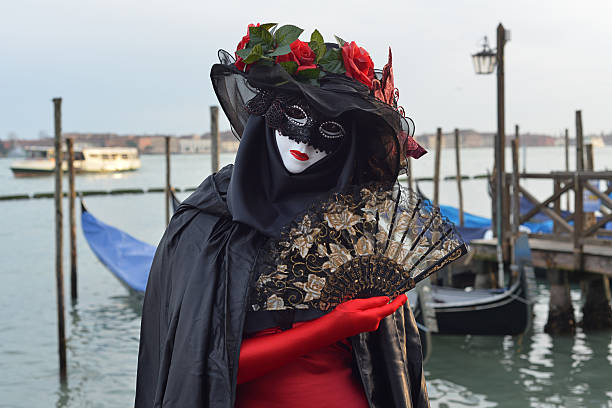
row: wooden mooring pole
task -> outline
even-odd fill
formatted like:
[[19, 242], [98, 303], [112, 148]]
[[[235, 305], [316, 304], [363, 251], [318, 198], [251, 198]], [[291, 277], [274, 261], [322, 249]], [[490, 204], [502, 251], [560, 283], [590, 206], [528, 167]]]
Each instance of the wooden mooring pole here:
[[459, 129], [455, 128], [454, 132], [455, 140], [455, 145], [456, 167], [456, 176], [458, 192], [459, 218], [460, 226], [463, 227], [464, 225], [463, 194], [462, 191], [462, 178], [460, 160], [460, 144], [461, 146], [460, 138]]
[[[582, 310], [583, 314], [582, 326], [584, 330], [597, 330], [612, 328], [612, 309], [610, 305], [611, 295], [609, 278], [605, 276], [584, 273], [581, 286], [584, 302]], [[586, 170], [590, 171], [594, 171], [594, 165], [593, 144], [586, 144]], [[595, 213], [591, 212], [584, 213], [584, 220], [585, 228], [589, 228], [597, 222]]]
[[586, 168], [586, 170], [593, 171], [594, 171], [594, 164], [593, 145], [590, 143], [585, 145]]
[[216, 173], [219, 169], [219, 151], [220, 139], [218, 123], [218, 116], [219, 108], [216, 106], [210, 106], [211, 122], [211, 132], [210, 136], [211, 140], [211, 159], [212, 173]]
[[506, 37], [507, 31], [500, 22], [497, 27], [497, 118], [497, 148], [495, 152], [495, 162], [497, 169], [496, 178], [496, 207], [498, 219], [498, 223], [497, 230], [501, 254], [498, 261], [498, 283], [499, 287], [503, 287], [505, 283], [504, 274], [504, 262], [509, 261], [509, 249], [508, 232], [510, 231], [509, 222], [510, 215], [509, 211], [508, 194], [505, 177], [505, 148], [506, 144], [505, 129], [505, 64], [504, 49], [506, 42]]
[[435, 159], [434, 168], [434, 174], [433, 178], [434, 186], [433, 202], [434, 206], [439, 206], [439, 187], [440, 167], [441, 145], [442, 129], [437, 127], [436, 138], [435, 154], [434, 161]]
[[167, 226], [170, 220], [170, 216], [171, 184], [170, 153], [171, 153], [170, 136], [165, 136], [165, 146], [166, 166], [166, 170], [165, 189], [164, 187], [165, 195], [165, 225]]
[[511, 225], [512, 229], [512, 236], [511, 241], [512, 245], [511, 258], [511, 265], [510, 270], [511, 276], [514, 281], [519, 279], [519, 269], [517, 262], [515, 250], [516, 246], [516, 242], [519, 236], [520, 220], [520, 192], [519, 153], [520, 141], [518, 131], [518, 125], [516, 125], [515, 130], [516, 130], [515, 137], [511, 142], [512, 166], [512, 188], [511, 203], [512, 221]]
[[54, 121], [55, 141], [54, 145], [55, 151], [55, 192], [54, 196], [55, 206], [55, 242], [56, 251], [55, 256], [56, 266], [55, 270], [56, 280], [57, 313], [58, 319], [58, 345], [60, 382], [64, 385], [67, 381], [66, 346], [65, 333], [65, 322], [63, 276], [63, 221], [62, 198], [63, 194], [62, 187], [62, 150], [63, 146], [62, 139], [61, 114], [62, 98], [54, 98]]
[[76, 238], [76, 219], [75, 202], [76, 198], [75, 181], [74, 154], [73, 138], [66, 138], [68, 158], [69, 188], [69, 192], [68, 196], [69, 200], [69, 212], [70, 234], [70, 254], [71, 276], [70, 280], [71, 286], [71, 300], [73, 304], [76, 302], [78, 296], [77, 287], [77, 261]]
[[[551, 258], [547, 263], [546, 274], [550, 285], [549, 306], [549, 311], [544, 331], [549, 334], [574, 334], [576, 329], [576, 324], [573, 305], [569, 286], [568, 271], [560, 269]], [[582, 194], [575, 193], [575, 199], [576, 217], [578, 217], [574, 227], [577, 231], [581, 231], [582, 225]], [[565, 128], [565, 159], [566, 171], [569, 171], [569, 141], [568, 130]], [[574, 255], [576, 260], [581, 259], [581, 247], [577, 252], [579, 240], [575, 240], [580, 234], [574, 233]], [[582, 134], [580, 115], [579, 110], [576, 113], [576, 123], [577, 133]], [[559, 180], [554, 179], [554, 193], [558, 192], [562, 188]], [[560, 199], [554, 201], [554, 209], [557, 214], [560, 214]], [[582, 191], [579, 188], [580, 179], [576, 173], [574, 180], [576, 184], [576, 191]], [[579, 142], [577, 136], [577, 159], [581, 155], [582, 148], [578, 146]], [[554, 232], [558, 233], [560, 229], [559, 223], [555, 220], [554, 227]], [[582, 161], [577, 160], [577, 171], [582, 165]], [[567, 194], [567, 206], [568, 212], [570, 206], [569, 195]], [[579, 265], [580, 261], [574, 262]]]
[[[433, 205], [438, 207], [439, 203], [439, 190], [440, 168], [441, 144], [441, 140], [442, 132], [441, 128], [437, 128], [435, 143], [434, 169], [433, 182], [434, 186], [433, 199]], [[436, 282], [438, 278], [437, 273], [433, 273], [430, 279], [430, 282]], [[451, 270], [448, 268], [447, 272]]]
[[413, 189], [413, 182], [412, 165], [412, 161], [410, 157], [407, 157], [407, 182], [407, 186], [409, 189]]
[[584, 170], [584, 163], [583, 142], [584, 144], [583, 135], [582, 120], [581, 111], [577, 110], [575, 113], [576, 137], [576, 170], [580, 171]]
[[549, 334], [571, 334], [575, 333], [576, 325], [573, 306], [570, 291], [567, 271], [561, 270], [552, 263], [546, 269], [547, 278], [550, 284], [549, 311], [546, 326], [545, 324], [544, 331]]
[[[520, 194], [519, 181], [520, 177], [519, 172], [519, 140], [517, 136], [511, 141], [512, 155], [512, 166], [513, 170], [512, 177], [512, 195], [511, 199], [512, 211], [512, 242], [514, 243], [518, 236], [520, 224]], [[514, 250], [512, 251], [512, 258], [514, 258]]]
[[578, 271], [582, 271], [584, 266], [583, 253], [583, 246], [581, 238], [581, 233], [584, 229], [583, 193], [583, 180], [577, 175], [584, 170], [583, 135], [581, 110], [577, 110], [575, 113], [576, 139], [576, 166], [574, 196], [574, 228], [576, 232], [574, 235], [574, 270]]
[[[569, 131], [566, 127], [564, 136], [565, 144], [565, 171], [569, 173]], [[570, 193], [566, 194], [566, 211], [570, 211]]]
[[[593, 145], [589, 143], [585, 145], [585, 153], [586, 165], [585, 169], [588, 171], [593, 171], [594, 169], [593, 149]], [[585, 229], [590, 227], [597, 222], [595, 213], [590, 211], [591, 212], [584, 212], [584, 221], [583, 221]], [[586, 182], [589, 183], [589, 181]]]
[[515, 123], [515, 138], [517, 141], [519, 147], [523, 146], [522, 147], [523, 156], [522, 159], [522, 169], [523, 173], [527, 173], [526, 166], [526, 144], [524, 140], [522, 144], [520, 141], [520, 138], [519, 125]]

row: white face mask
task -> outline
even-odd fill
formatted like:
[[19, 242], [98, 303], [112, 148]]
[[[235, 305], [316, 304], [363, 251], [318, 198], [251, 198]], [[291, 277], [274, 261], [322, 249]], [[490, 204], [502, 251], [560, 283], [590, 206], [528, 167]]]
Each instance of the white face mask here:
[[305, 170], [328, 155], [328, 153], [315, 149], [312, 145], [297, 142], [279, 133], [278, 130], [275, 130], [276, 143], [284, 166], [289, 173], [296, 174], [303, 172]]

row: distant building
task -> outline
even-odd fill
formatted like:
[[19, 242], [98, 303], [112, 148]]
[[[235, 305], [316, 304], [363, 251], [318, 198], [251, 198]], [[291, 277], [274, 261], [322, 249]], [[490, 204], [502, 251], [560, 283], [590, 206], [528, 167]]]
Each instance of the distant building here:
[[[480, 147], [493, 147], [495, 140], [495, 133], [491, 132], [479, 132], [469, 129], [459, 131], [461, 147], [465, 148]], [[564, 139], [548, 135], [540, 134], [522, 133], [520, 136], [520, 144], [526, 146], [552, 146], [559, 145], [559, 143], [564, 144]], [[432, 133], [416, 136], [416, 140], [420, 143], [427, 149], [431, 150], [435, 147], [436, 135]], [[441, 143], [442, 148], [453, 148], [455, 145], [454, 131], [442, 134]], [[505, 138], [506, 146], [510, 146], [511, 142], [514, 137], [514, 133], [507, 133]], [[594, 144], [601, 145], [604, 141], [602, 137], [593, 136]]]
[[[142, 154], [164, 154], [166, 150], [165, 147], [165, 136], [159, 136], [142, 136], [138, 137], [137, 146], [139, 150]], [[170, 139], [170, 153], [179, 153], [180, 150], [179, 139], [172, 137]]]
[[[492, 147], [494, 143], [494, 134], [490, 133], [483, 133], [468, 129], [459, 130], [459, 139], [462, 147], [468, 148], [473, 147]], [[431, 150], [435, 148], [436, 138], [436, 133], [429, 133], [416, 136], [416, 140], [427, 149]], [[441, 148], [455, 148], [455, 141], [454, 130], [446, 133], [442, 133], [441, 142]]]
[[605, 145], [604, 138], [601, 136], [596, 135], [593, 135], [585, 137], [585, 144], [590, 144], [595, 148], [604, 147]]
[[238, 149], [240, 141], [234, 138], [233, 140], [229, 140], [221, 141], [220, 146], [220, 151], [223, 152], [236, 152]]
[[[102, 147], [136, 147], [141, 154], [165, 154], [165, 135], [120, 135], [112, 133], [85, 133], [67, 132], [63, 134], [65, 138], [69, 137], [75, 139], [75, 146]], [[211, 143], [209, 133], [177, 136], [170, 135], [170, 149], [172, 153], [191, 154], [210, 154]], [[483, 147], [493, 148], [495, 137], [495, 132], [479, 132], [472, 129], [459, 129], [461, 148]], [[520, 133], [520, 146], [564, 146], [564, 137], [555, 137], [543, 134]], [[0, 142], [0, 155], [4, 154], [18, 146], [53, 146], [54, 142], [52, 136], [36, 139], [12, 140], [10, 147], [6, 141]], [[223, 153], [234, 152], [238, 151], [239, 141], [231, 131], [224, 131], [219, 133], [220, 139], [219, 150]], [[612, 134], [605, 134], [599, 135], [585, 135], [585, 143], [592, 143], [596, 148], [605, 145], [612, 145]], [[431, 151], [435, 148], [436, 133], [425, 133], [414, 137], [417, 141], [427, 149]], [[455, 148], [454, 129], [442, 134], [442, 148]], [[514, 136], [514, 132], [507, 132], [506, 137], [506, 145], [509, 146]], [[569, 145], [575, 145], [575, 140], [571, 137]]]
[[211, 145], [210, 139], [202, 139], [198, 137], [197, 138], [183, 138], [179, 139], [179, 149], [180, 153], [184, 154], [201, 153], [210, 153]]

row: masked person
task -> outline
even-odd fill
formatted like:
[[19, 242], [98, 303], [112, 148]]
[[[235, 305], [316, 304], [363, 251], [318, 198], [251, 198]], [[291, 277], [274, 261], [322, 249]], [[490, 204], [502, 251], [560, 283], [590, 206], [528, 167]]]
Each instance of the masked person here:
[[[411, 123], [397, 106], [397, 91], [393, 86], [391, 60], [376, 76], [368, 53], [354, 43], [325, 44], [316, 30], [308, 44], [297, 39], [302, 31], [295, 26], [284, 26], [272, 31], [273, 25], [252, 26], [237, 48], [237, 60], [220, 50], [220, 62], [211, 69], [213, 87], [234, 131], [241, 140], [235, 163], [208, 177], [175, 213], [159, 245], [151, 269], [144, 302], [137, 378], [136, 407], [337, 407], [424, 407], [429, 406], [423, 373], [421, 348], [417, 328], [405, 296], [356, 299], [342, 303], [327, 314], [313, 308], [291, 309], [271, 306], [263, 311], [254, 302], [258, 258], [265, 257], [264, 245], [268, 240], [277, 238], [291, 221], [331, 193], [368, 182], [394, 183], [407, 157], [419, 157], [425, 151], [413, 141]], [[314, 290], [303, 286], [303, 293]]]

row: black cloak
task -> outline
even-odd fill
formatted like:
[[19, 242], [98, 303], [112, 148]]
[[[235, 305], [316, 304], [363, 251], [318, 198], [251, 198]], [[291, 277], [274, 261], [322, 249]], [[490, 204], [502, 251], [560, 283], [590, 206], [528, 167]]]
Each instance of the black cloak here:
[[[225, 201], [233, 168], [231, 164], [206, 179], [190, 197], [178, 208], [158, 246], [149, 277], [144, 301], [139, 353], [135, 408], [165, 407], [186, 408], [230, 408], [234, 406], [239, 356], [253, 267], [258, 253], [266, 237], [248, 225], [233, 221]], [[422, 367], [421, 347], [417, 328], [409, 306], [405, 306], [381, 321], [379, 330], [351, 338], [356, 363], [370, 407], [428, 407], [428, 401]]]

